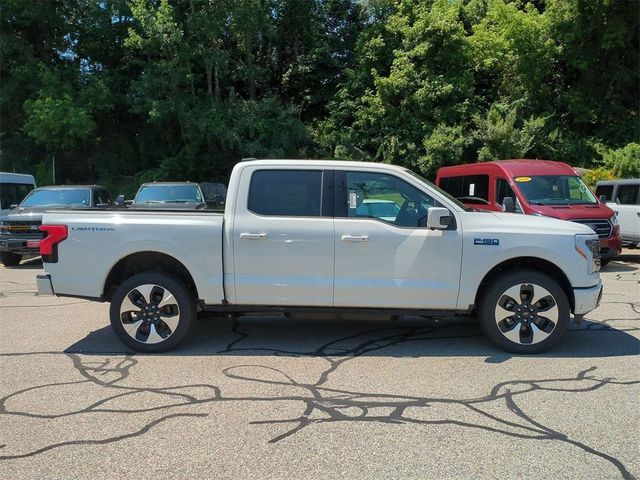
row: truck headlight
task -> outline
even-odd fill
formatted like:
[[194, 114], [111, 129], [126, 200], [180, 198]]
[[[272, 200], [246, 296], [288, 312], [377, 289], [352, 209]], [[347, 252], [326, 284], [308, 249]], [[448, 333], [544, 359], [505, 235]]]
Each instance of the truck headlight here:
[[575, 249], [587, 262], [587, 269], [589, 274], [596, 272], [600, 270], [600, 246], [598, 237], [594, 235], [576, 235], [575, 240]]
[[610, 219], [611, 224], [615, 227], [615, 226], [619, 225], [618, 218], [616, 213], [614, 213]]

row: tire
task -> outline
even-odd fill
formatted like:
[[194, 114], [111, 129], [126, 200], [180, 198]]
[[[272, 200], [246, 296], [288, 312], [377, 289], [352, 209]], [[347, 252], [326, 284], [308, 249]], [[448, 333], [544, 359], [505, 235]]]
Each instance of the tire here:
[[611, 260], [609, 259], [601, 259], [600, 263], [601, 267], [603, 267], [607, 265]]
[[482, 293], [478, 310], [480, 324], [486, 336], [503, 349], [512, 353], [529, 354], [545, 351], [555, 345], [565, 335], [569, 325], [570, 309], [567, 296], [558, 283], [548, 276], [534, 270], [519, 270], [496, 278]]
[[19, 265], [22, 259], [22, 256], [20, 255], [8, 252], [0, 252], [0, 262], [6, 266], [15, 266]]
[[118, 338], [129, 348], [142, 353], [156, 353], [170, 350], [180, 343], [188, 333], [196, 317], [196, 304], [194, 296], [181, 280], [167, 274], [156, 272], [143, 272], [130, 277], [119, 286], [111, 299], [110, 312], [111, 325]]

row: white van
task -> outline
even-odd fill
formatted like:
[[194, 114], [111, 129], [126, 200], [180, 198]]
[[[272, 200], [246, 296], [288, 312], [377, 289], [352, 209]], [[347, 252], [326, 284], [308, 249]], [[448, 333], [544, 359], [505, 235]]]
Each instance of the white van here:
[[32, 175], [0, 172], [0, 216], [5, 215], [10, 211], [12, 205], [18, 205], [25, 197], [28, 193], [36, 187], [35, 180]]
[[596, 195], [605, 197], [608, 206], [616, 212], [618, 218], [623, 244], [633, 247], [640, 245], [640, 178], [634, 179], [627, 179], [607, 181], [598, 181], [596, 187]]

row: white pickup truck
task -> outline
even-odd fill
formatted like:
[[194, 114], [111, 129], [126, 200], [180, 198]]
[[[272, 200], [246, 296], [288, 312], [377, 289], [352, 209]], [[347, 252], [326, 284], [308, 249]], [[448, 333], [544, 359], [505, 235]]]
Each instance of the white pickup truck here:
[[39, 294], [79, 297], [110, 302], [110, 322], [121, 342], [140, 352], [160, 352], [173, 348], [186, 336], [198, 310], [239, 313], [255, 312], [295, 314], [305, 312], [440, 316], [464, 313], [476, 315], [486, 335], [505, 350], [530, 354], [553, 346], [567, 330], [571, 311], [578, 320], [598, 306], [602, 292], [597, 235], [585, 225], [542, 217], [471, 211], [428, 181], [406, 169], [384, 164], [313, 160], [254, 160], [237, 163], [231, 175], [224, 215], [205, 211], [111, 210], [49, 212], [44, 214], [41, 250], [46, 274], [37, 276]]

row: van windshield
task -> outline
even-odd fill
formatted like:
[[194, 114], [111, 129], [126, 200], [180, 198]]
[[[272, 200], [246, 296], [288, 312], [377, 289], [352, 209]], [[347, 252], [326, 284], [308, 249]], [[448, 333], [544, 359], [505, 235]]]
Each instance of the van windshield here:
[[529, 203], [533, 205], [589, 205], [598, 203], [595, 197], [583, 181], [579, 176], [561, 175], [555, 175], [551, 176], [520, 176], [514, 178], [516, 185]]

